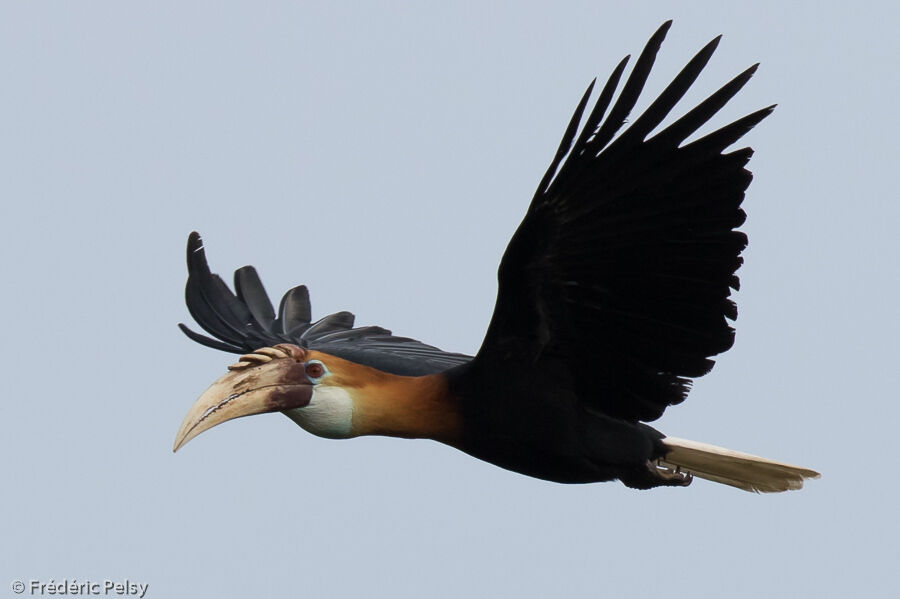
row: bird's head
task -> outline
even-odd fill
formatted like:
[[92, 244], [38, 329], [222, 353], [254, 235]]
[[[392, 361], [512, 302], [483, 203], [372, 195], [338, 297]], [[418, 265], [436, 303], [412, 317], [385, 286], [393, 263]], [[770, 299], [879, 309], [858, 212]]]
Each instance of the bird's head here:
[[349, 383], [340, 372], [345, 361], [335, 357], [289, 344], [280, 344], [273, 347], [263, 348], [241, 357], [237, 363], [229, 366], [229, 372], [214, 382], [200, 397], [186, 415], [176, 437], [174, 451], [202, 432], [222, 423], [239, 417], [272, 412], [283, 412], [309, 432], [323, 437], [340, 438], [354, 436], [352, 428], [353, 404]]

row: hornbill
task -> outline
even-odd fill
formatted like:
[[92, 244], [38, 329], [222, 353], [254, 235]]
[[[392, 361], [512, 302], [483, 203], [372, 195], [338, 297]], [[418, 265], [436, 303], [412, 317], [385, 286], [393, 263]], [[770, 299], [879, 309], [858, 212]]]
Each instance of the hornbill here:
[[354, 315], [342, 311], [312, 322], [307, 287], [294, 287], [283, 296], [277, 315], [253, 266], [235, 271], [235, 293], [208, 267], [200, 236], [193, 232], [188, 239], [186, 301], [190, 314], [215, 340], [178, 325], [191, 339], [210, 347], [244, 355], [196, 401], [178, 430], [174, 450], [214, 425], [242, 416], [279, 411], [316, 436], [335, 438], [377, 435], [437, 440], [508, 470], [559, 483], [587, 483], [618, 479], [629, 487], [687, 486], [695, 476], [751, 491], [772, 492], [801, 488], [805, 478], [819, 477], [815, 471], [665, 435], [646, 424], [685, 399], [692, 380], [711, 371], [714, 356], [732, 347], [737, 310], [730, 297], [747, 239], [737, 228], [746, 220], [741, 204], [752, 175], [746, 168], [752, 149], [725, 150], [773, 111], [774, 106], [758, 110], [694, 141], [685, 142], [745, 85], [759, 65], [751, 66], [674, 122], [651, 136], [703, 70], [722, 36], [715, 38], [698, 53], [639, 117], [617, 136], [638, 99], [671, 21], [652, 35], [613, 104], [612, 100], [629, 57], [618, 63], [580, 128], [596, 79], [587, 87], [563, 136], [562, 141], [500, 263], [495, 310], [480, 349], [474, 357], [444, 351], [375, 326], [354, 328]]

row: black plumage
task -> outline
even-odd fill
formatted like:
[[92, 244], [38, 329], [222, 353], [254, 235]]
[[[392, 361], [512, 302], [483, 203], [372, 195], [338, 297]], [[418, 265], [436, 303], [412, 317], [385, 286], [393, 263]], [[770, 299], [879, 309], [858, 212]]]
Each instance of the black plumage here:
[[235, 295], [220, 277], [210, 271], [200, 235], [194, 231], [189, 237], [187, 247], [188, 279], [185, 290], [186, 304], [193, 318], [212, 338], [197, 333], [180, 322], [179, 327], [190, 339], [209, 347], [236, 354], [249, 353], [256, 349], [281, 343], [289, 343], [334, 355], [397, 375], [419, 376], [443, 371], [471, 360], [471, 356], [447, 352], [410, 338], [394, 336], [389, 330], [375, 326], [354, 328], [354, 315], [346, 311], [338, 312], [312, 322], [308, 288], [302, 285], [292, 288], [282, 298], [277, 315], [255, 269], [251, 266], [242, 267], [234, 272]]
[[746, 218], [740, 206], [752, 176], [744, 167], [753, 152], [747, 148], [723, 155], [725, 149], [771, 112], [772, 106], [756, 112], [682, 147], [685, 138], [704, 125], [749, 79], [757, 67], [751, 67], [683, 117], [653, 137], [646, 137], [661, 123], [707, 63], [720, 38], [716, 38], [696, 55], [660, 96], [622, 135], [612, 140], [636, 102], [670, 22], [665, 24], [652, 36], [607, 118], [601, 121], [626, 61], [616, 68], [573, 146], [573, 142], [591, 87], [578, 106], [557, 153], [501, 263], [499, 271], [499, 293], [493, 318], [477, 359], [514, 350], [520, 359], [536, 364], [544, 354], [560, 357], [574, 374], [580, 400], [610, 416], [634, 422], [657, 419], [666, 407], [684, 400], [691, 378], [701, 376], [712, 368], [710, 357], [731, 348], [735, 334], [725, 318], [736, 319], [736, 308], [728, 295], [738, 284], [736, 272], [747, 237], [736, 229]]

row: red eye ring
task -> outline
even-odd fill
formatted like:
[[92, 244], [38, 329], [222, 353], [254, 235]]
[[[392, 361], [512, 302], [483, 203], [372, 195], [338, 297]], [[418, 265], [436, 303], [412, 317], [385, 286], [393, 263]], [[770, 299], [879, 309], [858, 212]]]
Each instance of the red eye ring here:
[[317, 379], [324, 375], [325, 371], [324, 367], [321, 363], [317, 362], [311, 362], [305, 365], [305, 371], [307, 376], [312, 379]]

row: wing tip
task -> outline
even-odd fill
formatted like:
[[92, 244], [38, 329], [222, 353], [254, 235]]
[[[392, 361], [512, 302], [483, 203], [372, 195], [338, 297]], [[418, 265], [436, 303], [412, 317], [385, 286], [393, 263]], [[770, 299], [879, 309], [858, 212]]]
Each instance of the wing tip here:
[[203, 249], [203, 244], [201, 235], [196, 231], [192, 231], [189, 235], [187, 244], [187, 248], [189, 253], [198, 251]]
[[189, 235], [186, 250], [186, 257], [189, 275], [199, 272], [207, 274], [209, 270], [205, 255], [205, 251], [203, 241], [201, 235], [196, 231], [192, 231]]

